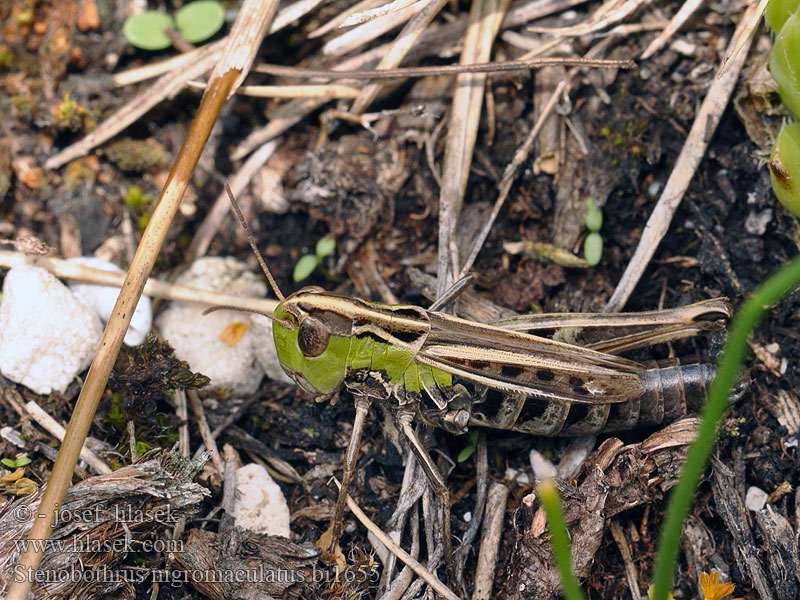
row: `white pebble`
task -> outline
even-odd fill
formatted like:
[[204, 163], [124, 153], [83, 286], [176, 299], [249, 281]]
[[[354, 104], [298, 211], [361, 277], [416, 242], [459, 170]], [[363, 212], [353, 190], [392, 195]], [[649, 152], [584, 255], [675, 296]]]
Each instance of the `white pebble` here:
[[504, 480], [508, 481], [512, 481], [519, 485], [528, 485], [531, 483], [530, 478], [528, 473], [520, 471], [512, 467], [507, 467], [504, 478]]
[[747, 489], [745, 500], [745, 506], [752, 511], [761, 511], [765, 506], [769, 495], [763, 490], [755, 486], [752, 486]]
[[542, 479], [556, 476], [557, 472], [556, 467], [546, 458], [541, 453], [534, 449], [533, 448], [530, 452], [529, 458], [532, 470], [536, 479]]
[[[265, 373], [256, 360], [256, 346], [265, 343], [273, 344], [272, 339], [264, 340], [253, 326], [251, 313], [228, 310], [220, 310], [201, 315], [208, 307], [202, 304], [185, 302], [174, 302], [157, 318], [157, 326], [163, 337], [174, 349], [177, 357], [188, 362], [192, 370], [210, 377], [212, 387], [221, 388], [240, 394], [254, 393]], [[206, 257], [196, 261], [176, 280], [176, 284], [242, 296], [264, 296], [266, 289], [265, 284], [243, 264], [231, 258]], [[227, 344], [219, 338], [233, 323], [242, 323], [246, 328], [242, 337], [232, 345]]]
[[760, 212], [751, 211], [745, 219], [744, 226], [748, 233], [759, 236], [764, 235], [770, 222], [773, 220], [773, 213], [772, 209], [768, 208]]
[[257, 533], [287, 537], [290, 537], [290, 515], [287, 503], [279, 486], [272, 478], [264, 467], [254, 462], [238, 469], [236, 473], [236, 488], [234, 504], [234, 516], [236, 525]]
[[15, 446], [19, 448], [25, 448], [26, 444], [25, 441], [19, 433], [10, 426], [4, 426], [0, 431], [0, 437]]
[[657, 181], [653, 181], [648, 187], [647, 192], [650, 197], [655, 198], [660, 193], [662, 186], [661, 182]]
[[3, 288], [3, 300], [0, 306], [0, 372], [10, 380], [22, 384], [39, 394], [47, 394], [53, 391], [63, 392], [76, 376], [90, 364], [102, 334], [102, 324], [92, 309], [74, 295], [65, 285], [44, 269], [30, 266], [12, 268], [6, 276]]
[[[104, 322], [108, 322], [119, 293], [119, 288], [75, 281], [71, 281], [68, 286], [80, 299], [93, 308]], [[132, 316], [129, 327], [124, 339], [125, 344], [129, 346], [136, 346], [142, 344], [152, 327], [153, 316], [150, 297], [142, 295]], [[74, 263], [106, 271], [118, 273], [124, 273], [123, 269], [112, 263], [95, 257], [75, 257], [67, 260]]]

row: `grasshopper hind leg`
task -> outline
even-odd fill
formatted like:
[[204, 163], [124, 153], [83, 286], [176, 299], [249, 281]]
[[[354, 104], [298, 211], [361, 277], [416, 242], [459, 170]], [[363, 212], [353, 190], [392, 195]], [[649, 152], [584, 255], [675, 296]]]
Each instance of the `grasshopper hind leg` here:
[[432, 458], [419, 439], [412, 426], [414, 414], [407, 411], [401, 411], [397, 417], [399, 428], [407, 441], [415, 457], [425, 473], [431, 487], [438, 498], [442, 507], [442, 530], [444, 554], [448, 580], [452, 586], [456, 584], [452, 550], [450, 508], [450, 499], [449, 490], [443, 477], [436, 466]]

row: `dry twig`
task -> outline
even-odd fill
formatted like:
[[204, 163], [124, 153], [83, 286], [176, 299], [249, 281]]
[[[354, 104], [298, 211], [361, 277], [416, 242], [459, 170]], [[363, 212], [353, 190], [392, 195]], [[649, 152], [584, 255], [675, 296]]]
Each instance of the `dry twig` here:
[[[436, 575], [429, 571], [420, 563], [396, 544], [373, 522], [369, 518], [360, 508], [356, 502], [348, 495], [346, 497], [347, 505], [357, 519], [391, 552], [402, 562], [412, 569], [415, 573], [427, 583], [439, 594], [449, 600], [459, 600], [458, 597], [441, 582]], [[338, 481], [335, 482], [339, 485]]]
[[[46, 412], [34, 401], [30, 401], [25, 404], [25, 409], [28, 415], [33, 420], [52, 435], [60, 442], [63, 442], [65, 432], [65, 428]], [[79, 456], [98, 474], [107, 474], [112, 472], [111, 468], [98, 456], [84, 444]]]
[[[708, 91], [663, 191], [646, 225], [638, 245], [610, 300], [604, 308], [604, 312], [616, 312], [622, 309], [636, 286], [660, 242], [666, 233], [673, 217], [704, 155], [712, 136], [730, 98], [747, 54], [751, 37], [739, 38], [747, 41], [743, 50], [722, 67], [726, 69], [722, 77], [715, 79]], [[748, 29], [749, 17], [757, 7], [751, 6], [737, 28], [737, 32]], [[735, 46], [733, 41], [729, 46], [729, 53]], [[733, 40], [737, 40], [736, 33]]]

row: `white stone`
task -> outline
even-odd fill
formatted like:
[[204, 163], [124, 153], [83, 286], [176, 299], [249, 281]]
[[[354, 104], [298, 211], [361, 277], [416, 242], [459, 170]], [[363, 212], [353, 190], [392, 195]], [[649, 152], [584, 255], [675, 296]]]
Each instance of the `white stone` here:
[[90, 364], [102, 334], [102, 325], [96, 313], [50, 273], [38, 267], [22, 266], [13, 268], [7, 273], [3, 288], [3, 300], [0, 306], [0, 372], [10, 380], [24, 385], [39, 394], [47, 394], [53, 391], [63, 392], [76, 376]]
[[536, 479], [542, 479], [555, 477], [557, 473], [556, 467], [546, 458], [541, 453], [534, 449], [531, 449], [529, 456], [530, 464]]
[[507, 467], [504, 478], [505, 481], [512, 481], [519, 485], [528, 485], [532, 482], [528, 473], [520, 471], [512, 467]]
[[236, 526], [258, 533], [287, 537], [290, 537], [290, 515], [287, 503], [279, 486], [271, 477], [264, 467], [254, 462], [238, 469], [236, 473], [236, 487], [234, 505], [234, 517]]
[[756, 511], [762, 510], [765, 506], [769, 495], [763, 490], [755, 486], [752, 486], [747, 489], [745, 500], [745, 505], [749, 510]]
[[5, 440], [15, 446], [19, 448], [25, 448], [26, 444], [25, 441], [19, 433], [10, 426], [4, 426], [0, 431], [0, 436]]
[[[184, 302], [174, 302], [157, 318], [157, 326], [163, 337], [174, 349], [177, 357], [188, 362], [192, 370], [210, 377], [212, 387], [221, 388], [240, 394], [254, 393], [265, 373], [256, 360], [256, 346], [265, 342], [253, 326], [251, 313], [228, 310], [219, 310], [203, 315], [208, 306], [203, 304]], [[265, 296], [266, 285], [243, 264], [231, 258], [206, 257], [196, 261], [176, 280], [176, 284], [242, 296]], [[246, 326], [244, 334], [237, 342], [229, 346], [219, 338], [227, 328], [234, 323], [240, 323]], [[271, 337], [267, 343], [273, 344]]]
[[[74, 281], [70, 281], [69, 286], [74, 294], [94, 309], [103, 321], [108, 322], [119, 294], [119, 288]], [[129, 346], [136, 346], [142, 344], [152, 327], [153, 316], [150, 297], [142, 295], [132, 316], [129, 327], [124, 339], [125, 344]], [[123, 269], [112, 263], [95, 257], [75, 257], [67, 260], [74, 263], [110, 272], [124, 273]]]

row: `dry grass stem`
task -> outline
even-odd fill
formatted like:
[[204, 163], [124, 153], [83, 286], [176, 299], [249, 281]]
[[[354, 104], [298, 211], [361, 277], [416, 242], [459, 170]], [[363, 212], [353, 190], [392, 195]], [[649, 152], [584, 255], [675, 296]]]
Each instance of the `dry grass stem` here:
[[745, 44], [749, 44], [755, 31], [761, 26], [761, 18], [766, 9], [769, 0], [760, 0], [758, 4], [754, 6], [750, 6], [747, 11], [743, 14], [742, 19], [733, 36], [732, 48], [723, 59], [722, 66], [717, 74], [717, 78], [722, 77], [728, 67], [729, 62], [741, 52], [745, 48]]
[[313, 39], [320, 37], [338, 28], [350, 15], [367, 10], [371, 9], [382, 4], [386, 0], [362, 0], [342, 11], [329, 21], [309, 33], [307, 37]]
[[[554, 66], [572, 66], [631, 69], [637, 67], [633, 60], [599, 59], [585, 57], [536, 57], [536, 53], [529, 56], [512, 61], [418, 67], [352, 70], [341, 70], [337, 67], [333, 70], [311, 69], [268, 64], [260, 64], [254, 67], [254, 71], [280, 76], [327, 79], [384, 79], [434, 76], [467, 73], [503, 73], [511, 71], [524, 70]], [[542, 54], [542, 45], [538, 45], [536, 50]], [[545, 45], [545, 50], [554, 47], [549, 43]], [[386, 50], [387, 46], [381, 47]]]
[[237, 92], [239, 94], [254, 97], [290, 99], [297, 98], [308, 98], [328, 100], [357, 98], [361, 92], [359, 88], [350, 86], [331, 84], [325, 85], [305, 85], [261, 86], [255, 85], [241, 86]]
[[641, 60], [646, 60], [666, 45], [669, 40], [695, 11], [703, 4], [703, 0], [687, 0], [669, 22], [665, 29], [651, 42], [641, 56]]
[[[271, 300], [229, 295], [170, 283], [156, 279], [149, 278], [145, 284], [143, 293], [151, 297], [163, 299], [206, 304], [213, 306], [228, 306], [260, 312], [271, 313], [278, 302]], [[29, 256], [9, 251], [0, 251], [0, 267], [12, 268], [16, 266], [29, 265], [42, 267], [60, 278], [117, 287], [122, 287], [125, 280], [125, 275], [81, 265], [53, 257]]]
[[377, 8], [359, 11], [351, 14], [341, 23], [340, 27], [346, 27], [361, 24], [400, 10], [424, 0], [395, 0]]
[[325, 43], [322, 48], [322, 55], [330, 57], [338, 57], [343, 56], [361, 47], [400, 26], [422, 10], [423, 3], [416, 4], [355, 27]]
[[196, 390], [191, 389], [186, 391], [190, 405], [196, 417], [201, 438], [206, 449], [209, 453], [212, 461], [219, 474], [220, 478], [224, 478], [225, 474], [225, 465], [220, 455], [219, 451], [207, 420], [205, 414], [200, 398]]
[[59, 152], [45, 162], [45, 169], [56, 169], [74, 159], [84, 155], [97, 146], [103, 143], [122, 131], [162, 101], [173, 97], [185, 87], [189, 81], [198, 78], [211, 69], [221, 55], [222, 47], [212, 44], [199, 50], [191, 62], [162, 76], [149, 87], [141, 92], [109, 116], [87, 135]]
[[483, 531], [475, 574], [473, 595], [471, 600], [489, 600], [492, 596], [492, 590], [496, 567], [499, 548], [505, 520], [505, 513], [509, 489], [503, 484], [496, 482], [489, 488], [485, 510]]
[[[191, 262], [205, 255], [212, 240], [231, 208], [231, 204], [226, 191], [224, 189], [216, 199], [214, 204], [197, 230], [187, 251], [187, 260]], [[229, 184], [234, 197], [240, 196], [257, 172], [269, 159], [280, 144], [280, 140], [273, 140], [266, 143], [254, 153], [247, 160], [231, 178]]]
[[[325, 101], [317, 99], [296, 99], [271, 112], [269, 124], [250, 133], [231, 153], [231, 160], [240, 160], [266, 142], [282, 134], [317, 109], [324, 105]], [[460, 17], [449, 24], [429, 27], [406, 57], [406, 61], [414, 61], [440, 53], [445, 50], [460, 47], [466, 31], [467, 19]], [[533, 20], [585, 3], [588, 0], [554, 0], [543, 3], [538, 0], [523, 4], [508, 12], [502, 23], [503, 28], [517, 27]], [[391, 45], [385, 43], [346, 60], [331, 69], [337, 72], [348, 72], [348, 77], [353, 75], [352, 71], [379, 60], [389, 51]], [[561, 39], [544, 45], [543, 49], [529, 54], [521, 60], [527, 61], [548, 51], [559, 44]], [[324, 77], [328, 71], [308, 71], [291, 68], [292, 72], [283, 71], [288, 76], [297, 77], [314, 73]], [[358, 73], [364, 77], [386, 77], [386, 72], [362, 71]], [[407, 77], [413, 73], [398, 69], [398, 76]], [[271, 66], [263, 67], [263, 71], [279, 72]], [[547, 64], [547, 60], [559, 61], [559, 65], [565, 63], [561, 59], [546, 59], [541, 64]], [[627, 66], [621, 63], [620, 68]], [[414, 71], [421, 72], [417, 67]]]
[[190, 440], [188, 424], [188, 410], [186, 394], [184, 389], [177, 389], [173, 395], [176, 417], [179, 423], [178, 432], [179, 437], [178, 442], [178, 450], [183, 458], [189, 458], [190, 454]]
[[506, 199], [516, 177], [519, 168], [526, 160], [541, 129], [561, 96], [568, 88], [572, 74], [572, 72], [565, 80], [559, 83], [548, 102], [542, 109], [542, 113], [524, 142], [516, 151], [511, 163], [505, 169], [499, 186], [500, 190], [489, 217], [471, 246], [470, 251], [459, 273], [459, 278], [464, 276], [469, 272], [483, 245]]
[[642, 600], [642, 596], [639, 587], [637, 577], [636, 567], [633, 561], [631, 551], [623, 530], [617, 519], [612, 519], [609, 524], [609, 528], [616, 542], [625, 566], [625, 571], [632, 600]]
[[[348, 494], [346, 497], [347, 506], [358, 520], [360, 522], [393, 554], [402, 562], [410, 568], [422, 579], [427, 583], [439, 594], [449, 600], [459, 600], [458, 596], [448, 589], [436, 576], [428, 570], [420, 563], [396, 544], [363, 512], [355, 501]], [[335, 482], [339, 485], [338, 481]]]
[[[472, 158], [484, 97], [485, 73], [472, 74], [457, 75], [447, 135], [442, 173], [443, 185], [440, 192], [440, 214], [437, 271], [437, 296], [442, 295], [455, 279], [460, 266], [454, 233], [458, 222]], [[469, 17], [470, 21], [460, 61], [463, 65], [489, 61], [492, 45], [509, 4], [509, 0], [495, 0], [483, 2], [474, 0]]]
[[[635, 251], [612, 296], [604, 308], [604, 312], [618, 312], [623, 308], [668, 229], [672, 219], [697, 169], [734, 89], [746, 57], [752, 37], [744, 36], [746, 44], [743, 50], [722, 67], [725, 71], [722, 77], [715, 78], [706, 95], [678, 158], [661, 195], [648, 221]], [[748, 13], [752, 14], [757, 7], [751, 6], [737, 28], [737, 33], [749, 28]], [[737, 38], [736, 33], [729, 46], [728, 55], [735, 46]]]
[[[25, 409], [29, 417], [56, 438], [59, 442], [63, 442], [65, 432], [65, 428], [46, 412], [34, 401], [30, 401], [25, 404]], [[111, 473], [112, 469], [98, 456], [94, 452], [84, 445], [80, 453], [80, 458], [86, 462], [96, 473], [101, 474]]]
[[[446, 3], [448, 0], [429, 0], [419, 12], [408, 22], [377, 66], [376, 70], [390, 69], [398, 66], [434, 18]], [[385, 83], [371, 83], [363, 88], [351, 106], [350, 113], [361, 114], [385, 88]]]
[[186, 68], [196, 63], [201, 56], [213, 55], [218, 56], [227, 42], [227, 37], [187, 52], [164, 60], [123, 71], [112, 76], [115, 85], [122, 87], [144, 81]]
[[[78, 157], [82, 156], [122, 131], [162, 101], [173, 97], [188, 85], [190, 81], [197, 79], [213, 68], [223, 54], [225, 46], [230, 43], [239, 44], [242, 40], [231, 41], [230, 36], [182, 55], [151, 65], [117, 74], [114, 78], [116, 85], [126, 85], [161, 75], [159, 79], [105, 119], [88, 135], [54, 155], [45, 162], [45, 168], [55, 169]], [[305, 0], [294, 4], [281, 11], [276, 17], [270, 32], [276, 31], [285, 27], [317, 6], [323, 0]], [[252, 32], [243, 34], [249, 36], [244, 43], [252, 43]], [[257, 19], [250, 26], [258, 25]], [[264, 11], [260, 18], [268, 16]], [[242, 61], [241, 56], [235, 61]]]
[[574, 26], [560, 28], [528, 27], [529, 31], [544, 33], [559, 37], [576, 37], [593, 33], [616, 23], [627, 17], [641, 6], [650, 2], [650, 0], [608, 0], [593, 13], [589, 18]]

